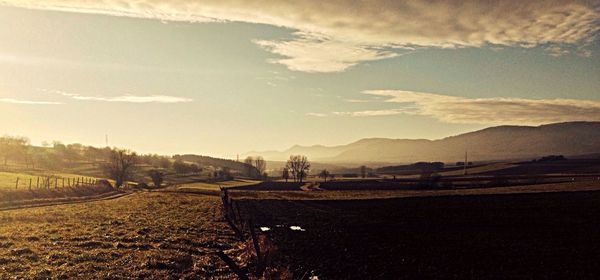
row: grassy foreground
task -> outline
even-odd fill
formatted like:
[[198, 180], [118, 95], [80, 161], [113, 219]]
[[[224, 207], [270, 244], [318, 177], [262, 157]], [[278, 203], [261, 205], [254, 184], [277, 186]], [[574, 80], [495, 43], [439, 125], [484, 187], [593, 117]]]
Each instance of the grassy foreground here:
[[220, 218], [218, 197], [152, 192], [140, 192], [121, 198], [87, 203], [4, 211], [0, 212], [0, 279], [18, 278], [31, 279], [65, 279], [69, 278], [88, 279], [197, 279], [202, 278], [235, 279], [235, 277], [214, 253], [218, 250], [224, 250], [230, 255], [235, 255], [240, 245], [226, 224]]

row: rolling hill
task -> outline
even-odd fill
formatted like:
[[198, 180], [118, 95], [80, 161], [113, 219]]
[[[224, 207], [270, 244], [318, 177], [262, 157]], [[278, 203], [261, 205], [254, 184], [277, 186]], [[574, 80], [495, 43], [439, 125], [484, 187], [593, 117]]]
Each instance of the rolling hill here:
[[261, 155], [268, 160], [284, 160], [292, 154], [304, 154], [314, 161], [337, 163], [373, 163], [396, 162], [437, 161], [453, 162], [463, 160], [465, 151], [469, 153], [469, 160], [479, 161], [533, 158], [553, 154], [558, 154], [569, 156], [600, 153], [600, 122], [567, 122], [535, 126], [498, 126], [436, 140], [372, 138], [362, 139], [351, 144], [329, 147], [320, 145], [314, 146], [294, 146], [287, 150], [280, 152], [254, 152], [248, 154], [255, 155]]

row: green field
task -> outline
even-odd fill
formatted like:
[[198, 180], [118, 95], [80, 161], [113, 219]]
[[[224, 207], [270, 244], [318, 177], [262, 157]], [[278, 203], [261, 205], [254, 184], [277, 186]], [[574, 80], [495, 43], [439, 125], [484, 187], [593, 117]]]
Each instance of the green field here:
[[[17, 182], [17, 177], [19, 180], [18, 189], [24, 188], [28, 188], [31, 179], [32, 187], [36, 187], [38, 177], [41, 185], [45, 178], [49, 177], [54, 178], [58, 178], [58, 187], [62, 186], [62, 178], [66, 179], [65, 180], [65, 185], [69, 181], [71, 181], [83, 178], [88, 179], [96, 179], [96, 178], [67, 173], [55, 172], [0, 172], [0, 189], [14, 189]], [[51, 184], [53, 187], [56, 180], [51, 182]]]

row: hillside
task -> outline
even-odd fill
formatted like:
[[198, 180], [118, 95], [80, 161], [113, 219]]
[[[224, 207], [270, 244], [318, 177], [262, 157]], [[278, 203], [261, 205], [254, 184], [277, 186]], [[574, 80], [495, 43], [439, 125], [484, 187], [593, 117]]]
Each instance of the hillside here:
[[398, 162], [439, 161], [451, 162], [463, 160], [465, 151], [468, 151], [470, 160], [503, 160], [508, 159], [531, 158], [552, 154], [561, 154], [566, 156], [598, 153], [600, 149], [600, 122], [567, 122], [536, 126], [498, 126], [436, 140], [371, 138], [365, 139], [346, 145], [330, 147], [320, 146], [312, 146], [308, 147], [296, 146], [282, 152], [254, 153], [263, 155], [267, 160], [283, 160], [291, 154], [304, 154], [316, 161], [336, 163]]
[[247, 172], [249, 167], [247, 164], [233, 160], [216, 158], [207, 156], [196, 155], [190, 154], [184, 155], [176, 155], [172, 157], [176, 160], [180, 160], [184, 161], [197, 163], [201, 166], [212, 166], [216, 168], [229, 168], [230, 170], [237, 171], [243, 173]]

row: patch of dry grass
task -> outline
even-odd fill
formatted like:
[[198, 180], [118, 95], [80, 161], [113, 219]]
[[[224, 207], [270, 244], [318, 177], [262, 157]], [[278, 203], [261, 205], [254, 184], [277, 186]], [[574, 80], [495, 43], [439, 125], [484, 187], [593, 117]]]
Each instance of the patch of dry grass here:
[[127, 279], [131, 278], [160, 279], [196, 279], [201, 278], [234, 279], [235, 277], [214, 253], [218, 250], [226, 250], [231, 255], [235, 255], [241, 245], [221, 217], [219, 209], [219, 198], [215, 197], [155, 192], [141, 192], [117, 199], [77, 204], [14, 210], [0, 212], [0, 278], [51, 279], [81, 278], [96, 279]]
[[[67, 185], [67, 180], [73, 183], [79, 179], [84, 178], [88, 180], [98, 179], [97, 178], [73, 174], [67, 173], [44, 171], [24, 171], [22, 172], [0, 172], [0, 189], [15, 190], [15, 186], [17, 186], [17, 190], [29, 189], [30, 179], [31, 181], [32, 189], [35, 189], [38, 184], [38, 177], [40, 186], [44, 185], [44, 180], [50, 177], [50, 187], [54, 188], [55, 186], [62, 187], [63, 177]], [[17, 178], [19, 178], [18, 187], [16, 184], [17, 182]]]

